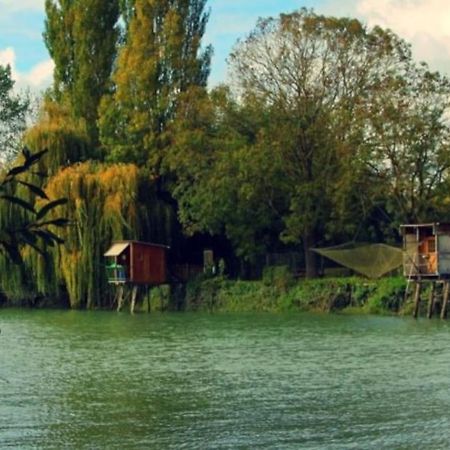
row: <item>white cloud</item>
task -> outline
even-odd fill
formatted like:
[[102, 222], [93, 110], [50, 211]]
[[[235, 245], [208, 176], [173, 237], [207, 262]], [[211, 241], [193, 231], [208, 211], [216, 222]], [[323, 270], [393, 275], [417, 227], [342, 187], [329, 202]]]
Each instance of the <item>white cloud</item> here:
[[384, 28], [390, 28], [397, 34], [412, 44], [413, 53], [416, 60], [425, 61], [430, 65], [432, 69], [439, 70], [450, 74], [450, 13], [449, 0], [358, 0], [356, 4], [356, 15], [366, 21], [369, 26], [378, 25]]
[[17, 89], [29, 88], [31, 91], [38, 92], [46, 88], [51, 84], [54, 66], [53, 60], [49, 59], [39, 63], [26, 72], [21, 72], [17, 70], [16, 63], [16, 55], [12, 47], [0, 50], [0, 65], [10, 65], [13, 80], [15, 80]]

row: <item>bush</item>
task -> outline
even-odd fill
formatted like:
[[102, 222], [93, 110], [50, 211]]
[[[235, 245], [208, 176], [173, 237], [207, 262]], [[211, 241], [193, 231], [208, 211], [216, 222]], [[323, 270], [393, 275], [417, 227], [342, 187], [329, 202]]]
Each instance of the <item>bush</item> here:
[[388, 278], [382, 278], [376, 282], [376, 288], [372, 294], [369, 297], [365, 306], [367, 312], [375, 314], [383, 314], [391, 312], [399, 312], [401, 307], [402, 307], [405, 293], [406, 283], [405, 279], [402, 277], [392, 277]]
[[292, 272], [288, 266], [266, 266], [263, 271], [262, 283], [266, 286], [273, 286], [278, 290], [282, 292], [287, 292], [290, 287], [294, 284], [294, 278]]

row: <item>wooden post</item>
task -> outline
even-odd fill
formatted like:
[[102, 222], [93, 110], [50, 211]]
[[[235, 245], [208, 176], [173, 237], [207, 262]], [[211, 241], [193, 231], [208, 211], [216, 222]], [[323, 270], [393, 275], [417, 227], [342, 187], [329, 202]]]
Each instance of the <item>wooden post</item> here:
[[147, 308], [147, 312], [150, 313], [151, 311], [150, 293], [150, 290], [149, 285], [146, 285], [146, 290]]
[[134, 312], [136, 300], [138, 290], [138, 286], [136, 285], [134, 285], [132, 289], [131, 298], [130, 311], [133, 315]]
[[123, 305], [124, 299], [124, 288], [122, 284], [120, 284], [117, 289], [117, 310], [119, 313]]
[[416, 283], [414, 299], [414, 304], [413, 317], [416, 318], [417, 318], [419, 313], [420, 299], [421, 285], [420, 281], [417, 281]]
[[447, 310], [449, 294], [450, 282], [446, 279], [444, 282], [443, 294], [443, 298], [441, 311], [440, 318], [444, 320], [447, 316]]
[[428, 305], [427, 318], [430, 319], [431, 319], [434, 311], [435, 295], [435, 283], [434, 280], [431, 284], [431, 287], [429, 301]]

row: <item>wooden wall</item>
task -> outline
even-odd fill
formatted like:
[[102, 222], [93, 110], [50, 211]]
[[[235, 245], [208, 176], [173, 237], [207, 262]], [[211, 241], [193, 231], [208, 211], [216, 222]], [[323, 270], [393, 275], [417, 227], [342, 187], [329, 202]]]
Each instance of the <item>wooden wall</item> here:
[[130, 282], [138, 284], [146, 284], [155, 285], [167, 283], [166, 248], [157, 246], [148, 245], [136, 242], [132, 242], [129, 248], [131, 258], [130, 271]]

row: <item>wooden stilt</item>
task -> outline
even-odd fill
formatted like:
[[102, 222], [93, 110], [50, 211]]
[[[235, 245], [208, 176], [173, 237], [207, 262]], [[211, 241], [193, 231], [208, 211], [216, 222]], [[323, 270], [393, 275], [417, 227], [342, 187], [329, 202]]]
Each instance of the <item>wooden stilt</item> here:
[[435, 282], [432, 282], [431, 285], [429, 301], [428, 305], [427, 316], [428, 319], [431, 319], [434, 311], [435, 297]]
[[150, 313], [151, 311], [150, 293], [150, 289], [148, 285], [146, 287], [146, 291], [147, 307], [147, 312]]
[[421, 285], [420, 281], [417, 281], [416, 284], [414, 298], [414, 304], [413, 317], [416, 318], [418, 317], [419, 311], [420, 301]]
[[124, 302], [124, 288], [122, 284], [120, 284], [117, 289], [117, 311], [120, 312]]
[[134, 285], [132, 289], [131, 297], [130, 312], [133, 313], [134, 313], [136, 300], [137, 297], [138, 287], [137, 285]]
[[448, 280], [444, 281], [443, 294], [443, 298], [441, 311], [440, 318], [444, 320], [447, 316], [447, 312], [449, 293], [450, 283]]

